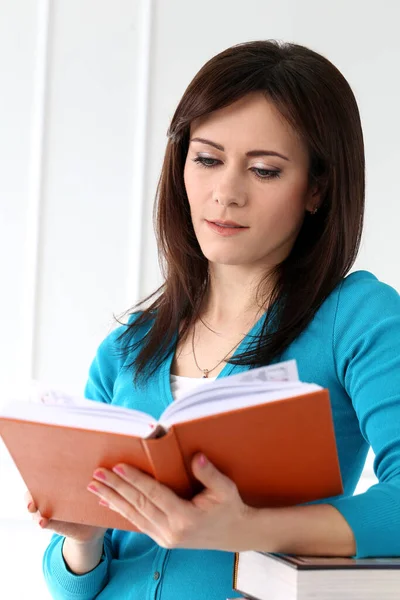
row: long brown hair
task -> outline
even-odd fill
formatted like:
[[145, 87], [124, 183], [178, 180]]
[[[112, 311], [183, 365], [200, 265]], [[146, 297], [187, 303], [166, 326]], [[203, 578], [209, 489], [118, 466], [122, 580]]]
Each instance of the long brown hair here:
[[[128, 343], [143, 325], [147, 333], [130, 345], [126, 343], [122, 353], [127, 354], [134, 349], [140, 350], [128, 367], [134, 367], [136, 381], [155, 370], [172, 350], [179, 326], [184, 337], [197, 318], [208, 286], [208, 261], [202, 253], [193, 229], [183, 175], [189, 143], [190, 124], [195, 119], [231, 104], [251, 92], [263, 92], [299, 134], [308, 149], [310, 161], [309, 182], [318, 184], [321, 195], [320, 207], [315, 215], [306, 214], [299, 234], [289, 256], [275, 268], [273, 275], [274, 286], [272, 296], [265, 305], [266, 319], [260, 336], [247, 352], [230, 359], [230, 363], [254, 366], [266, 365], [279, 356], [306, 327], [324, 301], [353, 265], [359, 249], [364, 215], [365, 167], [363, 136], [358, 107], [353, 93], [346, 79], [329, 60], [312, 50], [300, 45], [267, 40], [239, 44], [229, 48], [210, 59], [197, 74], [187, 88], [177, 107], [168, 131], [168, 141], [156, 195], [155, 220], [160, 262], [164, 277], [164, 285], [135, 306], [135, 310], [147, 304], [118, 339]], [[278, 305], [276, 326], [269, 332], [270, 306]]]

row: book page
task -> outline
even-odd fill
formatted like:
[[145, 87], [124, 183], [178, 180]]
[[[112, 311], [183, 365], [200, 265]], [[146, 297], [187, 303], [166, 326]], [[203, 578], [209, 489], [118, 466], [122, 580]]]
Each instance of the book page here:
[[177, 423], [249, 406], [296, 396], [320, 390], [320, 385], [299, 382], [296, 362], [293, 360], [255, 369], [235, 375], [219, 379], [205, 386], [200, 386], [167, 407], [161, 416], [159, 422], [167, 429]]
[[87, 399], [67, 393], [61, 390], [47, 386], [41, 382], [33, 381], [15, 388], [14, 390], [2, 388], [0, 393], [3, 399], [8, 393], [8, 401], [0, 404], [0, 417], [17, 419], [73, 427], [147, 437], [155, 429], [157, 422], [152, 416], [140, 411]]
[[300, 384], [288, 386], [284, 389], [270, 388], [266, 388], [267, 384], [243, 388], [240, 394], [235, 393], [228, 397], [225, 393], [216, 393], [213, 398], [207, 397], [203, 397], [201, 402], [198, 398], [191, 403], [187, 402], [185, 406], [179, 407], [171, 406], [171, 410], [166, 409], [160, 420], [161, 425], [167, 430], [173, 425], [182, 422], [188, 421], [199, 418], [259, 404], [263, 404], [318, 391], [323, 388], [315, 384], [298, 383]]
[[231, 375], [231, 380], [234, 376], [239, 381], [247, 382], [252, 381], [299, 381], [299, 378], [296, 360], [287, 360], [289, 361], [284, 361], [267, 366], [254, 369], [232, 376]]

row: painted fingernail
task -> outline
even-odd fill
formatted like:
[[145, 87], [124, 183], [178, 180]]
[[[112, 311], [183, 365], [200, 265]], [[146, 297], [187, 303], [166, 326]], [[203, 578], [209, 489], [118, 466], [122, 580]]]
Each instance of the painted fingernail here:
[[91, 484], [90, 484], [87, 486], [87, 490], [95, 493], [99, 493], [99, 490], [95, 485]]
[[31, 501], [28, 505], [27, 507], [29, 511], [33, 506], [33, 502]]
[[99, 504], [107, 507], [111, 506], [109, 504], [109, 503], [102, 499], [100, 499], [99, 502]]
[[39, 524], [39, 525], [42, 529], [44, 527], [45, 519], [41, 518], [43, 519], [40, 519]]
[[113, 472], [117, 473], [117, 474], [125, 476], [126, 474], [122, 467], [118, 466], [116, 466], [112, 468]]
[[198, 461], [200, 466], [203, 467], [207, 464], [207, 460], [204, 454], [201, 454]]
[[101, 471], [96, 470], [93, 474], [93, 477], [101, 480], [104, 481], [106, 480], [106, 475]]

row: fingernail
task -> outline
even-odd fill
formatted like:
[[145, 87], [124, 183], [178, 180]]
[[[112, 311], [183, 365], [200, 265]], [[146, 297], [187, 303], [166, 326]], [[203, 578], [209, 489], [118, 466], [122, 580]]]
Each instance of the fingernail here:
[[99, 493], [99, 492], [98, 488], [94, 485], [93, 484], [89, 484], [87, 487], [87, 491], [88, 490], [95, 493]]
[[111, 506], [109, 504], [109, 503], [102, 499], [100, 499], [99, 502], [99, 504], [107, 507]]
[[33, 501], [32, 501], [28, 504], [27, 509], [30, 510], [33, 505]]
[[93, 477], [104, 481], [106, 480], [106, 475], [101, 471], [97, 471], [97, 470], [93, 473]]
[[43, 519], [40, 519], [39, 524], [39, 525], [42, 529], [44, 527], [45, 519], [41, 518]]
[[122, 467], [118, 466], [114, 466], [112, 470], [113, 470], [113, 472], [117, 473], [117, 474], [125, 476], [126, 474]]
[[201, 454], [198, 460], [200, 466], [203, 467], [207, 464], [207, 460], [204, 454]]

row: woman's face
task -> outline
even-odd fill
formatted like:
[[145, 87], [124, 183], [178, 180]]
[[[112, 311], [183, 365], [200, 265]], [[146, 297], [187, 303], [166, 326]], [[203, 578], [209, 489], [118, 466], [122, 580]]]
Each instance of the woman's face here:
[[[190, 143], [184, 170], [184, 180], [190, 207], [194, 230], [203, 253], [211, 263], [268, 267], [276, 265], [288, 256], [302, 225], [306, 210], [311, 210], [318, 204], [319, 198], [315, 191], [308, 189], [308, 176], [309, 158], [306, 148], [277, 110], [261, 93], [252, 93], [231, 105], [193, 122], [190, 133]], [[234, 228], [228, 226], [233, 223], [237, 224]]]

